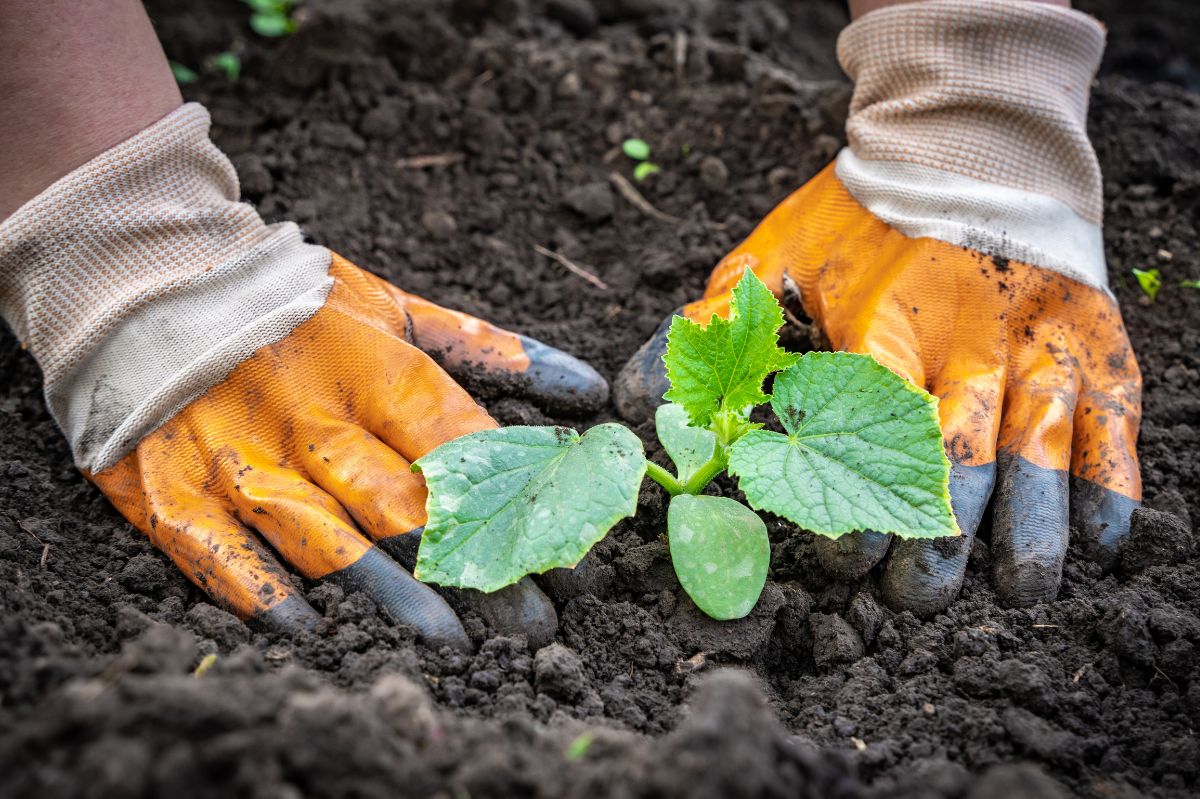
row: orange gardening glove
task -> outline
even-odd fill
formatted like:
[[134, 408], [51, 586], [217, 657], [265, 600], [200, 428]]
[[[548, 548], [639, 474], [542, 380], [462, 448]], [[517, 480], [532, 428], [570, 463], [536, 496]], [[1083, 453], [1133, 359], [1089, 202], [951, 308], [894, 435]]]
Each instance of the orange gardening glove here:
[[[1104, 40], [1097, 23], [1082, 14], [1039, 4], [981, 0], [935, 0], [870, 13], [844, 31], [838, 45], [843, 64], [857, 82], [849, 120], [850, 147], [832, 164], [777, 207], [713, 272], [702, 299], [677, 311], [698, 322], [728, 312], [729, 293], [745, 269], [753, 269], [799, 317], [809, 316], [834, 349], [865, 353], [938, 397], [946, 450], [952, 464], [951, 497], [962, 535], [959, 539], [895, 542], [869, 531], [817, 543], [825, 567], [843, 576], [859, 576], [892, 550], [881, 580], [884, 597], [894, 607], [929, 615], [949, 605], [961, 587], [971, 542], [991, 497], [994, 588], [1007, 604], [1026, 605], [1055, 598], [1072, 523], [1086, 551], [1109, 563], [1142, 494], [1136, 452], [1142, 382], [1117, 306], [1107, 290], [1099, 229], [1099, 171], [1083, 130], [1088, 86]], [[626, 417], [643, 417], [667, 389], [661, 361], [669, 319], [628, 363], [615, 386], [618, 407]]]
[[[310, 579], [330, 578], [362, 592], [432, 645], [468, 646], [465, 630], [443, 597], [408, 574], [426, 517], [424, 481], [409, 465], [442, 443], [497, 424], [444, 370], [463, 372], [558, 409], [595, 407], [607, 399], [607, 385], [593, 369], [562, 352], [407, 294], [323, 249], [303, 242], [293, 225], [264, 226], [251, 207], [236, 203], [236, 184], [213, 183], [212, 174], [232, 176], [232, 167], [207, 140], [207, 113], [187, 105], [140, 135], [65, 178], [0, 227], [0, 274], [18, 276], [2, 299], [22, 310], [9, 319], [38, 356], [47, 377], [47, 395], [84, 471], [123, 514], [215, 600], [238, 614], [288, 631], [313, 626], [320, 620], [281, 563]], [[552, 639], [557, 622], [553, 605], [528, 578], [495, 594], [455, 592], [505, 633], [526, 634], [535, 647]], [[90, 268], [74, 293], [36, 291], [47, 275], [72, 280], [77, 263]], [[127, 195], [131, 168], [146, 182]], [[56, 327], [61, 317], [79, 320], [60, 335]], [[59, 246], [30, 249], [28, 242], [52, 239]]]

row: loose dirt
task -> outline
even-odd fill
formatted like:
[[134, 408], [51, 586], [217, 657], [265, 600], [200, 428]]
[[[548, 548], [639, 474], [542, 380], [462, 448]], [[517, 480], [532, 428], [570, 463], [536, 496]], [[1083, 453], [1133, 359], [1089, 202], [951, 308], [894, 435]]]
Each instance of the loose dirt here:
[[[772, 578], [754, 614], [736, 624], [707, 621], [680, 593], [661, 540], [666, 506], [657, 488], [644, 490], [640, 521], [623, 523], [597, 548], [585, 572], [544, 578], [561, 618], [559, 642], [536, 652], [468, 617], [476, 655], [426, 651], [361, 595], [305, 583], [310, 601], [332, 621], [324, 637], [273, 638], [214, 607], [74, 472], [67, 447], [41, 404], [38, 368], [6, 331], [0, 339], [0, 796], [496, 797], [605, 796], [1192, 796], [1200, 778], [1200, 574], [1190, 519], [1200, 512], [1200, 293], [1177, 285], [1200, 274], [1195, 228], [1200, 200], [1200, 94], [1197, 15], [1187, 2], [1083, 2], [1110, 23], [1112, 44], [1093, 97], [1092, 132], [1105, 174], [1110, 274], [1147, 382], [1141, 452], [1148, 501], [1117, 571], [1106, 575], [1072, 551], [1058, 601], [1022, 611], [998, 608], [990, 588], [987, 522], [973, 553], [961, 600], [927, 622], [880, 606], [873, 574], [850, 585], [822, 574], [807, 535], [774, 521]], [[304, 3], [302, 31], [278, 42], [251, 36], [242, 3], [176, 4], [150, 3], [170, 57], [194, 67], [231, 46], [243, 53], [244, 76], [234, 84], [210, 72], [184, 92], [213, 110], [216, 142], [237, 162], [245, 194], [269, 219], [294, 218], [311, 237], [412, 291], [543, 339], [588, 360], [610, 378], [669, 311], [698, 294], [709, 269], [769, 209], [827, 162], [839, 148], [849, 88], [833, 57], [834, 36], [845, 19], [841, 3], [770, 0], [388, 0]], [[635, 187], [669, 222], [629, 203], [609, 177], [632, 172], [618, 145], [629, 135], [647, 139], [663, 172]], [[585, 426], [614, 418], [612, 407], [590, 418], [553, 417], [519, 400], [494, 395], [483, 400], [501, 422]], [[1166, 283], [1156, 304], [1144, 303], [1129, 269], [1160, 267]], [[602, 290], [533, 249], [557, 251], [607, 284]], [[210, 652], [218, 659], [200, 678], [191, 672]]]

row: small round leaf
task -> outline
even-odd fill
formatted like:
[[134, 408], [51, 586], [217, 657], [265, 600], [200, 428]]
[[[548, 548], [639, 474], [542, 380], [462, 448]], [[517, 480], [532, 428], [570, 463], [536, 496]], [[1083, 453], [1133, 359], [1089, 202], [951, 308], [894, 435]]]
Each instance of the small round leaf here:
[[765, 524], [754, 512], [734, 500], [722, 497], [682, 494], [672, 498], [668, 511], [668, 538], [674, 569], [683, 588], [701, 610], [714, 619], [723, 620], [742, 618], [753, 609], [764, 587], [770, 558], [770, 544]]

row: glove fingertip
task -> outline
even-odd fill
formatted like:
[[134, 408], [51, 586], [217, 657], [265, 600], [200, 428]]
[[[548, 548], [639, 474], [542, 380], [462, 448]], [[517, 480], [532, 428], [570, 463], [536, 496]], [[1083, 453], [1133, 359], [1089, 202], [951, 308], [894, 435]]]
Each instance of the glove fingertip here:
[[619, 415], [628, 422], [638, 423], [653, 417], [656, 408], [664, 403], [663, 397], [670, 388], [663, 357], [666, 353], [667, 337], [672, 321], [679, 312], [674, 312], [666, 317], [647, 341], [642, 344], [621, 370], [614, 384], [614, 400]]
[[610, 396], [608, 382], [589, 364], [563, 351], [526, 336], [519, 336], [521, 344], [530, 362], [523, 376], [526, 382], [525, 390], [529, 397], [550, 411], [571, 414], [583, 414], [593, 412], [605, 404]]
[[1120, 544], [1130, 536], [1132, 512], [1142, 503], [1124, 495], [1081, 477], [1071, 476], [1071, 525], [1080, 537], [1079, 543], [1087, 554], [1107, 570], [1116, 565]]

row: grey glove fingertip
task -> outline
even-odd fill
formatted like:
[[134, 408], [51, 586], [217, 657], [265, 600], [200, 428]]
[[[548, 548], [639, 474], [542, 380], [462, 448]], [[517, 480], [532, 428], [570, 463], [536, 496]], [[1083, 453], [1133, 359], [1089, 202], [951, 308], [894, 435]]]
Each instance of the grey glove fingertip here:
[[653, 417], [657, 407], [664, 403], [663, 396], [670, 388], [663, 357], [666, 351], [668, 331], [677, 312], [673, 312], [665, 318], [648, 340], [642, 344], [621, 370], [614, 384], [614, 399], [619, 415], [628, 422], [638, 423]]
[[992, 541], [993, 563], [993, 585], [1002, 604], [1009, 607], [1024, 607], [1051, 601], [1057, 596], [1068, 544], [1068, 476], [1066, 471], [1039, 467], [1019, 455], [1001, 454], [998, 459], [998, 470]]
[[883, 597], [888, 606], [898, 612], [907, 610], [925, 619], [944, 610], [954, 601], [961, 589], [973, 540], [995, 483], [996, 466], [994, 462], [978, 466], [952, 465], [950, 477], [951, 500], [961, 535], [955, 538], [897, 540], [881, 581]]
[[832, 575], [844, 579], [857, 579], [865, 574], [885, 557], [892, 541], [892, 535], [871, 531], [857, 531], [834, 538], [817, 535], [814, 541], [814, 551], [821, 566]]

